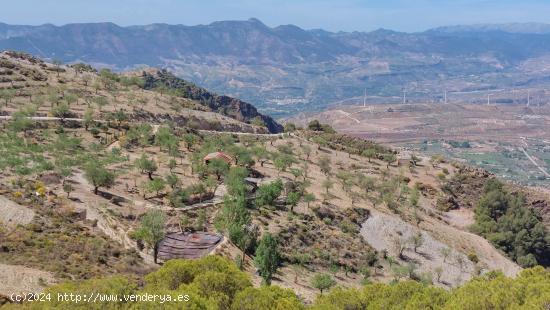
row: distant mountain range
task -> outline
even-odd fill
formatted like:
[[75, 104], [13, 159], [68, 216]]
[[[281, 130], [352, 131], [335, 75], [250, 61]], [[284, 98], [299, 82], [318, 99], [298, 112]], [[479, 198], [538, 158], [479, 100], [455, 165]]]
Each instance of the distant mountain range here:
[[[193, 26], [158, 24], [123, 27], [108, 23], [27, 26], [0, 24], [0, 49], [12, 49], [66, 62], [85, 62], [118, 70], [132, 69], [143, 65], [165, 68], [184, 78], [220, 93], [231, 95], [256, 104], [261, 111], [277, 116], [284, 116], [303, 111], [318, 110], [336, 102], [362, 102], [365, 89], [371, 102], [400, 102], [404, 89], [408, 100], [442, 101], [444, 89], [448, 90], [455, 100], [481, 100], [485, 95], [482, 91], [510, 88], [526, 88], [541, 89], [550, 84], [550, 24], [517, 24], [456, 26], [438, 28], [419, 33], [405, 33], [382, 29], [371, 32], [330, 32], [322, 30], [305, 30], [293, 25], [286, 25], [270, 28], [255, 18], [245, 21], [223, 21], [210, 24]], [[508, 94], [500, 94], [502, 100], [507, 99]]]
[[550, 24], [538, 23], [511, 23], [507, 24], [487, 24], [465, 25], [450, 26], [440, 27], [432, 30], [438, 32], [452, 33], [469, 32], [487, 32], [498, 31], [512, 33], [535, 34], [550, 34]]

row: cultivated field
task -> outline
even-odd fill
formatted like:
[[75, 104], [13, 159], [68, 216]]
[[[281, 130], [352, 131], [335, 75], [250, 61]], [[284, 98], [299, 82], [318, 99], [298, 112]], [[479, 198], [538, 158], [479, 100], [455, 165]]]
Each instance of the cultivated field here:
[[432, 154], [440, 154], [480, 166], [506, 179], [533, 186], [547, 186], [550, 182], [550, 107], [545, 106], [449, 104], [408, 104], [400, 105], [346, 106], [337, 107], [318, 114], [291, 120], [303, 125], [313, 119], [318, 119], [322, 122], [330, 124], [340, 132], [381, 142], [397, 147], [402, 147]]

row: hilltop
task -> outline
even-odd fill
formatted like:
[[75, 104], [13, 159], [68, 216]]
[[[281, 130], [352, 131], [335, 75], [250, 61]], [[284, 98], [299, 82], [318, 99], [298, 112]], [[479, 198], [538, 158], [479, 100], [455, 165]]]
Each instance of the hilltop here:
[[[161, 70], [119, 74], [106, 70], [96, 73], [90, 66], [51, 64], [25, 54], [3, 53], [1, 62], [7, 82], [2, 83], [3, 114], [0, 135], [0, 195], [3, 211], [0, 215], [0, 270], [10, 271], [0, 275], [0, 296], [14, 290], [40, 291], [49, 286], [71, 280], [77, 283], [61, 284], [60, 288], [100, 284], [102, 288], [124, 286], [135, 291], [148, 288], [143, 282], [159, 284], [155, 289], [174, 290], [182, 283], [210, 286], [214, 280], [229, 279], [224, 287], [231, 291], [227, 299], [204, 297], [218, 308], [228, 307], [238, 290], [265, 282], [294, 290], [300, 299], [311, 304], [320, 292], [335, 285], [357, 289], [366, 283], [391, 283], [440, 292], [464, 285], [470, 280], [483, 274], [488, 280], [503, 279], [492, 271], [499, 271], [509, 277], [516, 277], [524, 267], [548, 266], [548, 218], [541, 215], [549, 200], [543, 192], [533, 197], [526, 188], [502, 182], [489, 173], [439, 156], [427, 156], [419, 152], [400, 152], [372, 141], [336, 133], [331, 126], [313, 121], [302, 127], [287, 123], [283, 134], [269, 134], [264, 119], [255, 117], [248, 124], [238, 120], [238, 113], [215, 108], [227, 101], [209, 95]], [[222, 236], [207, 259], [199, 261], [167, 261], [161, 269], [163, 253], [158, 252], [168, 234], [206, 236]], [[173, 267], [190, 276], [168, 283], [163, 275], [170, 274]], [[540, 273], [540, 268], [527, 270], [518, 281]], [[197, 267], [206, 270], [202, 278], [197, 276]], [[191, 286], [194, 295], [198, 286]]]

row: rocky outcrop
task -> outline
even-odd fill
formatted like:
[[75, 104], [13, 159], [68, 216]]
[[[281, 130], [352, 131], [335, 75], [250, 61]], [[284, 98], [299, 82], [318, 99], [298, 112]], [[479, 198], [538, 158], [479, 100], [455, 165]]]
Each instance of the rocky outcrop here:
[[262, 114], [257, 111], [256, 107], [248, 103], [238, 99], [223, 95], [217, 95], [209, 91], [194, 84], [177, 77], [165, 70], [158, 70], [154, 72], [143, 72], [144, 84], [144, 89], [154, 89], [159, 87], [166, 87], [176, 92], [177, 95], [181, 97], [195, 100], [213, 111], [230, 117], [243, 122], [249, 123], [255, 119], [261, 120], [272, 134], [282, 132], [283, 127], [270, 117]]

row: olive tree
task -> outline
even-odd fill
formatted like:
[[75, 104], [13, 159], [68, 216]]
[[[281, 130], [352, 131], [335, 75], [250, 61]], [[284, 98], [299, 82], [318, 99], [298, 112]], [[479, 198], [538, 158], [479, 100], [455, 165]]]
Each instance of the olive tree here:
[[136, 237], [141, 240], [142, 240], [148, 245], [153, 248], [154, 262], [157, 263], [158, 251], [159, 246], [160, 242], [164, 239], [165, 235], [165, 229], [166, 217], [161, 210], [151, 210], [142, 217], [140, 226], [136, 232]]
[[111, 187], [114, 183], [115, 179], [115, 175], [107, 169], [101, 165], [94, 162], [95, 163], [90, 163], [86, 166], [84, 170], [85, 174], [85, 178], [94, 186], [94, 194], [98, 194], [99, 187]]

